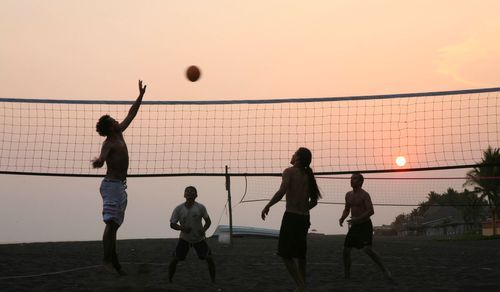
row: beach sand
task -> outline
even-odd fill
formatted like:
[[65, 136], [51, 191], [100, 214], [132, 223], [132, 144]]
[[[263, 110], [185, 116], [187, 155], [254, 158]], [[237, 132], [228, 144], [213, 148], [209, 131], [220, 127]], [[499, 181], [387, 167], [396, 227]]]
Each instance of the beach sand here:
[[[67, 242], [0, 245], [0, 291], [237, 291], [293, 291], [294, 285], [279, 257], [275, 255], [277, 240], [268, 238], [235, 238], [233, 247], [220, 243], [215, 239], [209, 239], [217, 267], [217, 280], [215, 284], [210, 283], [206, 262], [197, 259], [192, 250], [185, 261], [179, 263], [173, 284], [167, 282], [167, 267], [177, 239], [120, 240], [117, 247], [124, 269], [129, 275], [120, 277], [107, 272], [100, 266], [102, 254], [101, 242]], [[420, 238], [375, 237], [373, 249], [379, 253], [397, 281], [396, 285], [387, 282], [373, 262], [361, 251], [353, 250], [352, 278], [348, 280], [343, 279], [342, 250], [344, 236], [327, 236], [315, 235], [308, 238], [308, 285], [311, 291], [500, 291], [500, 240], [440, 240]]]

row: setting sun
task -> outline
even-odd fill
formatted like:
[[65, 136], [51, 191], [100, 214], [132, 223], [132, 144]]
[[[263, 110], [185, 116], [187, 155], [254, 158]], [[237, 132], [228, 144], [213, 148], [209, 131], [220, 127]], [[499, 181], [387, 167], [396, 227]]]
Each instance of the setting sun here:
[[403, 156], [398, 156], [395, 161], [397, 165], [401, 167], [404, 166], [405, 166], [406, 162], [406, 158]]

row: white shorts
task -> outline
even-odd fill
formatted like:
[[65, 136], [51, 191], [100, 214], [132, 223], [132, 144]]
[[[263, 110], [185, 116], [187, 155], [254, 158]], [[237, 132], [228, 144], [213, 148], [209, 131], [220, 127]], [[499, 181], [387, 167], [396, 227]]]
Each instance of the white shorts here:
[[120, 226], [123, 223], [125, 210], [127, 206], [127, 195], [126, 191], [125, 191], [127, 187], [125, 181], [110, 179], [105, 178], [101, 183], [100, 190], [101, 195], [103, 200], [103, 209], [102, 213], [104, 222], [114, 221], [116, 223]]

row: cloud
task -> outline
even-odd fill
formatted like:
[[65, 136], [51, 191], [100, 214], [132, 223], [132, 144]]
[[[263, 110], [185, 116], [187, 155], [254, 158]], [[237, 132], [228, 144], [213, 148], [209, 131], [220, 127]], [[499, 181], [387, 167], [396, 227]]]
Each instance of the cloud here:
[[500, 18], [492, 22], [486, 23], [479, 27], [472, 33], [466, 36], [464, 40], [456, 44], [444, 47], [439, 50], [439, 56], [437, 64], [437, 69], [438, 73], [450, 77], [456, 81], [463, 84], [476, 87], [500, 86]]

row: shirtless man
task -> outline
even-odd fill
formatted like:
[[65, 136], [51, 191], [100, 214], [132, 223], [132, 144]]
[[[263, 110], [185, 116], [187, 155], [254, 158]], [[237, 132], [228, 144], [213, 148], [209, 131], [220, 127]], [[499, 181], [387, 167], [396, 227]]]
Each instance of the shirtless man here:
[[126, 180], [129, 163], [128, 149], [122, 134], [127, 128], [135, 117], [141, 104], [146, 89], [146, 85], [143, 86], [141, 80], [139, 80], [139, 95], [135, 102], [130, 109], [125, 119], [120, 123], [108, 115], [103, 115], [96, 124], [96, 131], [102, 136], [107, 137], [102, 145], [100, 156], [92, 161], [93, 168], [101, 168], [106, 162], [107, 168], [106, 175], [101, 184], [100, 191], [103, 201], [103, 220], [106, 224], [103, 236], [103, 247], [104, 251], [103, 264], [106, 270], [121, 275], [125, 274], [119, 263], [116, 252], [116, 234], [124, 219], [124, 213], [127, 205]]
[[286, 195], [286, 210], [283, 216], [280, 231], [278, 247], [278, 255], [282, 257], [287, 269], [297, 286], [297, 291], [305, 291], [306, 287], [306, 265], [307, 235], [310, 224], [309, 210], [317, 205], [318, 200], [321, 196], [312, 170], [310, 167], [312, 156], [311, 152], [306, 148], [299, 148], [292, 157], [290, 162], [293, 166], [284, 170], [282, 177], [282, 182], [279, 189], [261, 212], [261, 216], [264, 221], [268, 214], [271, 206], [277, 203]]
[[392, 277], [389, 271], [385, 268], [379, 255], [372, 250], [372, 244], [373, 226], [370, 218], [374, 213], [374, 211], [370, 196], [362, 187], [365, 178], [359, 173], [354, 173], [351, 177], [351, 186], [353, 190], [348, 192], [345, 197], [345, 208], [339, 221], [340, 227], [351, 212], [351, 218], [347, 221], [349, 224], [349, 230], [345, 239], [343, 253], [343, 259], [346, 280], [350, 278], [351, 257], [351, 248], [363, 249], [366, 254], [379, 266], [387, 279], [392, 281]]

